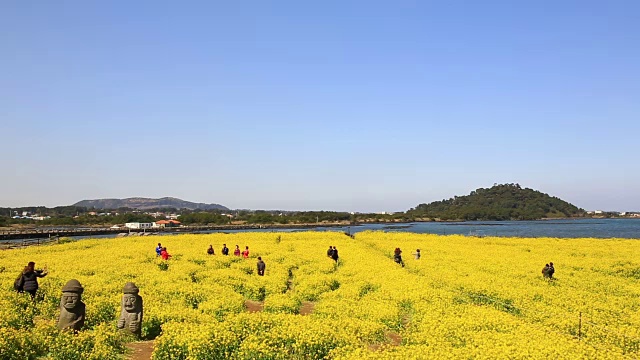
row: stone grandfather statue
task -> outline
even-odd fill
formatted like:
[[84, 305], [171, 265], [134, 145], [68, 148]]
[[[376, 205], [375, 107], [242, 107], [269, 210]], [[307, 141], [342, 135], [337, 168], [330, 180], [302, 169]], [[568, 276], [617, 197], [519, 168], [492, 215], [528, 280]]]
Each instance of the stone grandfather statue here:
[[68, 281], [62, 289], [62, 295], [60, 305], [60, 314], [57, 326], [59, 330], [68, 330], [79, 331], [83, 327], [85, 318], [85, 304], [80, 300], [84, 289], [78, 280], [73, 279]]
[[123, 292], [124, 293], [121, 304], [121, 314], [117, 324], [118, 329], [130, 332], [140, 338], [141, 332], [143, 312], [143, 303], [142, 299], [138, 294], [140, 289], [132, 282], [127, 282], [124, 287]]

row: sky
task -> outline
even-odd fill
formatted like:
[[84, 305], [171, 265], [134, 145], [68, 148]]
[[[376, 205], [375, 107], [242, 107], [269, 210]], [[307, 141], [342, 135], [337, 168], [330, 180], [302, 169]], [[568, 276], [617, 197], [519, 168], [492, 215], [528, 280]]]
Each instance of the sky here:
[[400, 211], [498, 183], [515, 183], [556, 196], [587, 210], [640, 211], [640, 169], [638, 165], [640, 126], [640, 4], [636, 1], [249, 1], [101, 1], [48, 1], [7, 0], [0, 3], [0, 206], [69, 205], [84, 199], [171, 196], [191, 201], [217, 203], [236, 209]]

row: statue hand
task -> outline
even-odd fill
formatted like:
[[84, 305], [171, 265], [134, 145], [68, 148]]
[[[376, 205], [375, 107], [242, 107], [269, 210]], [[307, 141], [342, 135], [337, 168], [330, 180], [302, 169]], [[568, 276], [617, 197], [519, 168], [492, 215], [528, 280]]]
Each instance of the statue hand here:
[[117, 328], [119, 329], [123, 329], [125, 326], [125, 320], [123, 319], [119, 319], [117, 324]]
[[137, 321], [133, 321], [129, 323], [129, 330], [132, 332], [136, 332], [136, 331], [138, 328], [138, 323]]

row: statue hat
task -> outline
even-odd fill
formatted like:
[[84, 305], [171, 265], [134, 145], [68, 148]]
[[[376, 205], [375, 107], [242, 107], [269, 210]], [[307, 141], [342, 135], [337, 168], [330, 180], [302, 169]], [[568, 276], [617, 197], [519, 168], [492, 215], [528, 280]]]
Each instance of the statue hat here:
[[123, 293], [126, 294], [136, 294], [136, 296], [139, 292], [139, 288], [132, 282], [127, 282], [124, 287], [123, 289]]
[[83, 293], [84, 289], [78, 280], [74, 279], [72, 279], [67, 282], [62, 289], [63, 292], [70, 292], [74, 293], [81, 294]]

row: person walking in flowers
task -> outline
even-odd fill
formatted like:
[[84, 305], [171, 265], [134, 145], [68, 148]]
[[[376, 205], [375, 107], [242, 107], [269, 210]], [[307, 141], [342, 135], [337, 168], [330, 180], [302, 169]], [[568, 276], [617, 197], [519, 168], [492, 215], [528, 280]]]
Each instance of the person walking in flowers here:
[[334, 246], [333, 245], [333, 250], [331, 256], [331, 257], [335, 262], [337, 265], [339, 258], [338, 251], [336, 247]]
[[403, 268], [405, 265], [402, 259], [401, 254], [402, 252], [400, 248], [396, 248], [394, 251], [394, 262], [401, 265]]
[[234, 256], [240, 256], [241, 254], [241, 252], [239, 248], [239, 245], [236, 245], [234, 252]]
[[264, 276], [265, 268], [266, 270], [266, 265], [264, 261], [263, 261], [261, 257], [258, 257], [257, 267], [258, 275], [260, 276]]
[[161, 256], [163, 260], [167, 260], [172, 256], [167, 252], [167, 248], [165, 247], [163, 247], [161, 252]]
[[551, 262], [547, 264], [546, 263], [542, 270], [542, 274], [544, 278], [551, 280], [553, 279], [553, 275], [555, 272], [555, 270], [553, 262]]
[[250, 247], [246, 246], [244, 252], [243, 250], [242, 255], [244, 259], [248, 259], [249, 255], [249, 248]]

